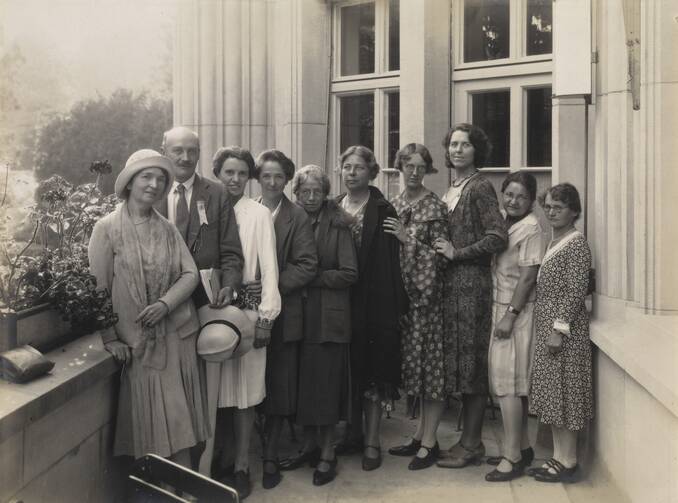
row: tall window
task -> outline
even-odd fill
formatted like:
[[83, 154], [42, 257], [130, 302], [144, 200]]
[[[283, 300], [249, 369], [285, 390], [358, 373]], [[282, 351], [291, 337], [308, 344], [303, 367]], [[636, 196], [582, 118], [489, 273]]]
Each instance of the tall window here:
[[508, 171], [524, 169], [534, 172], [541, 187], [550, 184], [552, 136], [551, 131], [552, 35], [552, 0], [454, 0], [453, 7], [453, 95], [453, 118], [455, 122], [470, 121], [484, 129], [493, 144], [493, 151], [488, 161], [486, 171], [497, 187]]
[[[400, 59], [399, 32], [399, 0], [342, 1], [335, 5], [333, 13], [334, 47], [332, 67], [331, 102], [331, 137], [330, 146], [331, 160], [336, 159], [341, 152], [351, 145], [361, 144], [373, 150], [382, 169], [375, 183], [389, 199], [399, 191], [399, 172], [392, 168], [395, 155], [399, 147], [399, 81]], [[335, 173], [333, 177], [333, 193], [342, 192], [339, 176]]]

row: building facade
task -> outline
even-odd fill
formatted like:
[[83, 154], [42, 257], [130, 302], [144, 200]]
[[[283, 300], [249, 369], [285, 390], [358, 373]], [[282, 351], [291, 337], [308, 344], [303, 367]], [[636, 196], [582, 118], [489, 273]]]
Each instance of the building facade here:
[[485, 172], [497, 186], [508, 172], [526, 168], [537, 176], [541, 188], [566, 180], [575, 184], [586, 201], [581, 226], [593, 249], [597, 282], [591, 331], [595, 352], [596, 416], [589, 439], [594, 462], [593, 477], [613, 482], [631, 501], [678, 502], [678, 378], [678, 227], [673, 220], [678, 214], [678, 64], [678, 5], [668, 0], [182, 0], [178, 16], [174, 76], [174, 121], [198, 130], [201, 138], [201, 173], [211, 176], [211, 154], [221, 145], [238, 144], [257, 152], [273, 146], [285, 152], [300, 166], [311, 163], [325, 167], [332, 176], [334, 193], [342, 191], [334, 168], [339, 152], [357, 142], [372, 147], [383, 170], [375, 182], [389, 198], [400, 191], [399, 173], [391, 169], [395, 152], [403, 143], [418, 142], [429, 146], [439, 173], [426, 178], [427, 186], [441, 195], [449, 187], [450, 173], [444, 167], [442, 140], [451, 123], [473, 122], [486, 129], [495, 147]]

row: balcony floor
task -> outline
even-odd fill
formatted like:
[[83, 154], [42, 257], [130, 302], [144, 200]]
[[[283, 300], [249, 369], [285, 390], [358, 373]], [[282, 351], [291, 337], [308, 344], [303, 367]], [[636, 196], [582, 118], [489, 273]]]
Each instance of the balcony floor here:
[[[524, 476], [508, 483], [487, 483], [483, 476], [494, 468], [484, 463], [459, 470], [441, 469], [434, 466], [428, 469], [414, 472], [407, 469], [409, 458], [394, 457], [385, 452], [388, 447], [403, 443], [415, 430], [417, 421], [403, 415], [404, 400], [400, 400], [398, 412], [383, 420], [383, 437], [384, 460], [381, 469], [365, 473], [361, 468], [361, 455], [339, 458], [337, 479], [324, 487], [312, 486], [312, 468], [303, 468], [290, 472], [283, 472], [283, 481], [274, 490], [264, 490], [261, 486], [261, 460], [258, 440], [252, 443], [253, 453], [250, 462], [253, 491], [246, 501], [250, 503], [341, 502], [402, 502], [509, 503], [576, 503], [592, 501], [623, 501], [615, 489], [607, 484], [583, 480], [575, 484], [549, 484], [537, 482], [530, 477]], [[483, 439], [488, 455], [499, 455], [499, 442], [503, 435], [500, 412], [496, 410], [496, 419], [491, 419], [491, 410], [487, 409]], [[460, 433], [456, 431], [457, 402], [453, 402], [447, 412], [439, 430], [439, 440], [442, 448], [447, 448], [458, 440]], [[300, 444], [291, 443], [289, 431], [286, 427], [281, 444], [281, 457], [299, 450]], [[543, 448], [537, 448], [535, 465], [549, 456], [550, 452]], [[530, 417], [531, 439], [536, 437], [537, 421]]]

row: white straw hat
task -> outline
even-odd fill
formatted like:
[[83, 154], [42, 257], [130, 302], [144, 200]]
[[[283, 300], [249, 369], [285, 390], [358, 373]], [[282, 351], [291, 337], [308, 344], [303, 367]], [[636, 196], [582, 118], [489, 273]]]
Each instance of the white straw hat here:
[[167, 181], [162, 197], [166, 197], [170, 190], [174, 181], [173, 163], [170, 159], [151, 149], [142, 149], [133, 153], [128, 159], [124, 168], [118, 176], [115, 182], [114, 189], [117, 196], [122, 199], [126, 197], [125, 192], [127, 186], [136, 174], [144, 169], [154, 167], [162, 169], [166, 173]]
[[206, 305], [197, 310], [200, 322], [201, 330], [197, 340], [197, 353], [205, 360], [211, 362], [220, 362], [243, 355], [252, 348], [255, 329], [254, 322], [239, 308], [229, 305], [223, 308], [214, 309]]

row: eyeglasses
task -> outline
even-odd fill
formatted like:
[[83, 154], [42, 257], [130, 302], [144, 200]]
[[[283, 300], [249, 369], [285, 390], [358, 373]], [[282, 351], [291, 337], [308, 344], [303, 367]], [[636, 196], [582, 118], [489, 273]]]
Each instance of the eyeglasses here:
[[544, 204], [543, 209], [546, 214], [548, 214], [552, 212], [556, 214], [560, 214], [563, 211], [568, 208], [564, 206], [559, 206], [545, 205]]
[[417, 174], [426, 174], [427, 166], [423, 165], [405, 164], [403, 167], [403, 171], [406, 172], [411, 173], [416, 171]]
[[323, 190], [321, 189], [302, 189], [298, 191], [298, 196], [303, 199], [307, 199], [308, 198], [312, 195], [316, 197], [321, 199], [324, 198], [325, 194]]

